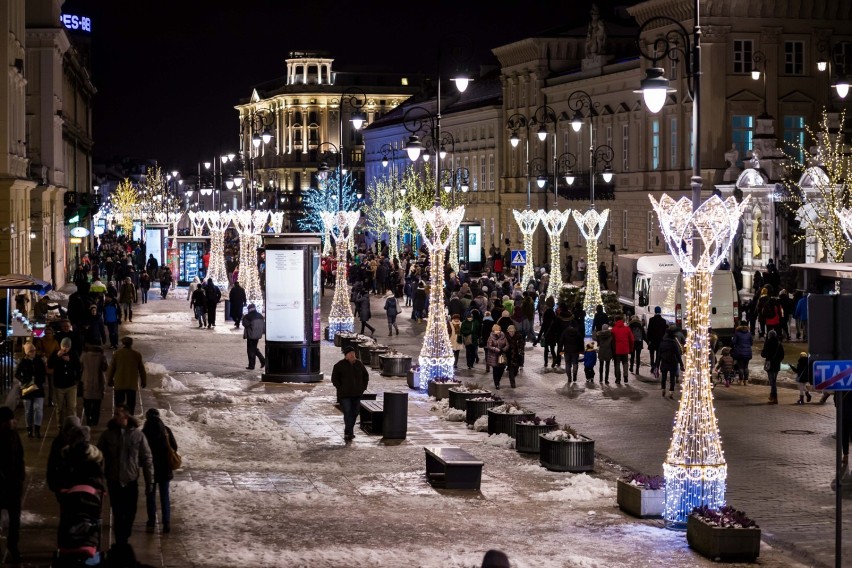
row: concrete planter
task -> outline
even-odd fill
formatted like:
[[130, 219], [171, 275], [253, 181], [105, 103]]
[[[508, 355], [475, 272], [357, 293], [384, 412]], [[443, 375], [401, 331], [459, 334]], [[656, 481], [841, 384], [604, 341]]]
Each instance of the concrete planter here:
[[427, 392], [428, 396], [433, 397], [437, 400], [441, 400], [449, 396], [449, 389], [457, 387], [461, 385], [461, 382], [437, 382], [433, 381], [428, 383], [428, 388]]
[[487, 410], [488, 418], [488, 434], [506, 434], [513, 438], [516, 438], [516, 425], [518, 421], [531, 420], [536, 414], [531, 412], [513, 414], [496, 412], [492, 409]]
[[760, 528], [726, 528], [709, 525], [694, 515], [690, 515], [687, 524], [687, 540], [690, 547], [700, 554], [716, 561], [753, 561], [759, 556], [761, 533]]
[[540, 449], [540, 435], [559, 428], [557, 424], [547, 425], [543, 423], [538, 425], [530, 424], [522, 424], [518, 423], [515, 427], [516, 431], [515, 439], [516, 439], [515, 447], [518, 452], [527, 453], [539, 453]]
[[490, 400], [478, 401], [469, 399], [465, 401], [465, 408], [466, 416], [465, 420], [466, 424], [473, 425], [481, 416], [485, 415], [488, 409], [497, 406], [503, 402], [488, 399]]
[[570, 472], [577, 472], [594, 471], [594, 441], [581, 435], [580, 440], [572, 441], [551, 441], [543, 435], [540, 435], [540, 462], [542, 466], [551, 471]]
[[375, 346], [369, 351], [370, 355], [369, 359], [370, 367], [377, 370], [381, 368], [381, 355], [387, 353], [388, 349], [386, 346]]
[[665, 506], [665, 488], [653, 490], [622, 481], [618, 479], [617, 486], [617, 502], [621, 510], [631, 515], [642, 518], [649, 517], [662, 517]]
[[448, 396], [449, 398], [449, 407], [460, 410], [466, 410], [465, 402], [471, 398], [475, 398], [489, 396], [491, 393], [487, 391], [478, 393], [465, 391], [461, 392], [453, 388], [449, 390]]
[[411, 365], [411, 357], [393, 356], [380, 355], [379, 357], [381, 364], [381, 373], [383, 376], [398, 377], [402, 377], [406, 376]]

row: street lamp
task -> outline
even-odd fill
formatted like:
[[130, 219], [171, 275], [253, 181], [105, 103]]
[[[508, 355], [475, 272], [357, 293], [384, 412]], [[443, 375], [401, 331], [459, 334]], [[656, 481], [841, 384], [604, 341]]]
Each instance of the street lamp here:
[[[686, 339], [684, 358], [683, 391], [664, 468], [666, 487], [664, 519], [668, 528], [684, 528], [694, 507], [704, 505], [717, 509], [725, 503], [727, 469], [714, 409], [711, 382], [709, 331], [712, 275], [730, 248], [743, 210], [748, 203], [748, 196], [739, 205], [733, 196], [724, 201], [716, 195], [701, 203], [701, 96], [700, 1], [693, 0], [694, 32], [691, 36], [679, 21], [665, 16], [654, 16], [642, 23], [639, 30], [640, 55], [653, 62], [642, 85], [647, 106], [654, 113], [661, 108], [656, 94], [649, 94], [649, 79], [655, 80], [658, 86], [667, 83], [657, 63], [665, 57], [677, 62], [679, 53], [683, 56], [692, 104], [694, 151], [691, 201], [684, 197], [677, 201], [664, 194], [658, 200], [649, 196], [660, 222], [660, 227], [670, 251], [683, 271]], [[645, 29], [671, 25], [671, 30], [647, 47], [641, 39]]]
[[847, 41], [841, 41], [833, 45], [825, 41], [818, 42], [818, 50], [817, 69], [821, 72], [828, 70], [830, 81], [832, 74], [832, 69], [834, 66], [837, 77], [831, 84], [840, 99], [845, 99], [849, 92], [850, 86], [848, 75], [847, 62], [852, 55], [850, 51], [852, 43]]

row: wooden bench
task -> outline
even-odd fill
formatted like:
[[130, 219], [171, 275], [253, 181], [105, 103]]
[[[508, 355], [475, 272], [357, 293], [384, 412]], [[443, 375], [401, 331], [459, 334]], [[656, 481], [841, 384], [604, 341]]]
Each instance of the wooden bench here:
[[362, 401], [359, 408], [360, 423], [360, 428], [367, 433], [376, 434], [383, 434], [383, 403], [372, 400]]
[[[361, 400], [377, 400], [377, 393], [368, 391], [366, 391], [360, 396]], [[340, 408], [340, 399], [335, 399], [334, 405], [338, 408]]]
[[456, 447], [424, 447], [426, 460], [426, 471], [429, 482], [434, 486], [449, 489], [480, 489], [483, 462], [463, 449]]

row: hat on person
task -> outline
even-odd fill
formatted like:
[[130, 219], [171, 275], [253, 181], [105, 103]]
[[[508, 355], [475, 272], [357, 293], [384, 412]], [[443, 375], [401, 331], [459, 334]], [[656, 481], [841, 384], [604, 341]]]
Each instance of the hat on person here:
[[0, 406], [0, 423], [4, 423], [10, 421], [14, 418], [14, 412], [9, 407], [5, 406]]
[[608, 324], [603, 324], [601, 330], [604, 331], [608, 331], [610, 328]]
[[256, 305], [252, 303], [250, 304], [248, 304], [247, 308], [249, 311], [256, 310]]
[[60, 344], [61, 348], [68, 349], [72, 348], [72, 341], [70, 338], [66, 337], [61, 340]]
[[153, 417], [159, 417], [160, 413], [158, 409], [154, 408], [151, 408], [146, 411], [146, 418], [149, 419]]
[[355, 352], [356, 351], [354, 347], [350, 345], [345, 346], [342, 351], [344, 355], [345, 355], [351, 352]]
[[656, 314], [660, 314], [661, 312], [661, 308], [660, 306], [656, 306], [654, 310], [655, 315]]

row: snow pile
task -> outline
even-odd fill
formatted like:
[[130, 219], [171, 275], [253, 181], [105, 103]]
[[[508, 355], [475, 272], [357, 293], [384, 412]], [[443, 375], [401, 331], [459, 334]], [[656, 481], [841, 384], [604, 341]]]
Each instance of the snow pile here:
[[458, 422], [463, 422], [467, 416], [465, 411], [453, 408], [448, 408], [444, 416], [447, 421]]
[[201, 404], [235, 404], [235, 398], [220, 392], [214, 392], [208, 394], [198, 395], [191, 398], [189, 402]]
[[58, 291], [54, 290], [50, 290], [46, 294], [49, 300], [56, 301], [66, 301], [70, 298], [68, 295]]
[[269, 404], [274, 402], [274, 399], [269, 395], [262, 395], [254, 398], [254, 402], [264, 404]]
[[149, 362], [145, 362], [145, 368], [148, 375], [164, 375], [168, 373], [168, 370], [161, 364]]
[[480, 432], [488, 432], [488, 415], [483, 415], [476, 420], [473, 426], [473, 430]]
[[213, 420], [220, 418], [223, 413], [211, 411], [209, 408], [203, 407], [193, 411], [189, 417], [189, 422], [196, 422], [202, 424], [211, 424]]
[[489, 436], [482, 442], [485, 444], [497, 447], [501, 447], [507, 449], [515, 449], [515, 439], [504, 433], [499, 434], [494, 434]]
[[513, 404], [503, 404], [494, 407], [490, 409], [492, 412], [504, 414], [528, 414], [530, 411]]
[[554, 441], [582, 441], [585, 439], [567, 430], [559, 429], [546, 433], [542, 435], [549, 440]]
[[561, 488], [542, 493], [533, 494], [534, 499], [545, 501], [589, 501], [604, 498], [611, 498], [615, 496], [615, 492], [611, 484], [603, 480], [592, 477], [586, 474], [568, 474], [568, 477], [562, 478], [555, 481], [554, 486], [562, 486]]
[[445, 412], [449, 405], [449, 400], [445, 399], [439, 401], [430, 396], [429, 400], [432, 404], [431, 403], [430, 411], [439, 411], [443, 413]]
[[180, 381], [168, 375], [165, 375], [162, 380], [160, 389], [157, 389], [162, 392], [185, 392], [190, 391], [190, 388]]

